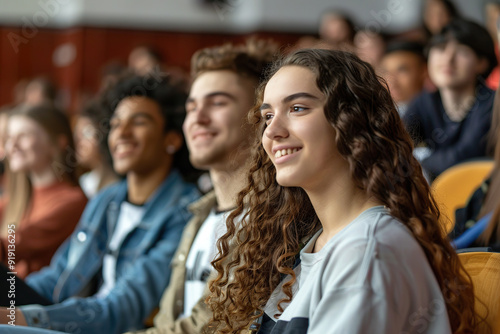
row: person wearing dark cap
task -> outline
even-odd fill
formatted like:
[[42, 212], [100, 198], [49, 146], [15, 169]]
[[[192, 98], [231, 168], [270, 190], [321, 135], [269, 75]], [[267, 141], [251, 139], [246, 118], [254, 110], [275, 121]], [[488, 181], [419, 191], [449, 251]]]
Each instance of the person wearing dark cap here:
[[432, 93], [424, 92], [411, 103], [403, 119], [417, 147], [415, 154], [431, 179], [435, 177], [451, 166], [469, 159], [486, 155], [486, 134], [490, 127], [494, 92], [485, 86], [484, 80], [497, 64], [493, 40], [485, 28], [473, 22], [462, 19], [454, 19], [441, 32], [433, 37], [428, 46], [428, 73], [438, 90]]
[[403, 117], [407, 109], [408, 105], [418, 94], [422, 92], [427, 76], [427, 66], [423, 51], [423, 45], [417, 42], [409, 41], [394, 41], [388, 45], [380, 63], [380, 70], [381, 74], [387, 82], [390, 90], [391, 96], [396, 104], [399, 114]]

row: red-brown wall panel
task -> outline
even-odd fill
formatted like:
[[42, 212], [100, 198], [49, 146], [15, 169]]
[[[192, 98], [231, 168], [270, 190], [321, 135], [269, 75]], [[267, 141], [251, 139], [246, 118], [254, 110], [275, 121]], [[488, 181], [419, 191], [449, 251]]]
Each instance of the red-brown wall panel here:
[[[19, 80], [34, 77], [40, 75], [49, 75], [58, 85], [69, 109], [74, 112], [77, 108], [78, 102], [78, 97], [81, 92], [94, 93], [98, 89], [102, 67], [113, 60], [118, 60], [126, 64], [129, 52], [138, 45], [151, 45], [158, 49], [163, 55], [168, 66], [176, 66], [188, 71], [191, 57], [194, 52], [200, 48], [230, 42], [238, 43], [243, 41], [249, 35], [216, 34], [137, 30], [81, 27], [62, 30], [52, 29], [41, 29], [24, 40], [18, 47], [17, 53], [8, 38], [9, 34], [16, 34], [24, 39], [23, 31], [19, 28], [11, 27], [0, 27], [0, 106], [12, 102], [12, 92], [14, 87]], [[56, 66], [53, 61], [54, 51], [59, 47], [68, 43], [76, 50], [76, 57], [70, 62], [62, 66]], [[295, 43], [300, 36], [296, 34], [289, 34], [262, 32], [253, 35], [265, 38], [271, 38], [285, 46]]]

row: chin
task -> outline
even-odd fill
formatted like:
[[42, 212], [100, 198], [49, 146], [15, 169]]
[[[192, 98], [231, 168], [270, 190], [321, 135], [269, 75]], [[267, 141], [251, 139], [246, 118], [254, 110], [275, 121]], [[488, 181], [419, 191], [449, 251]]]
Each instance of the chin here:
[[115, 164], [114, 166], [113, 164], [113, 169], [116, 173], [120, 175], [124, 175], [128, 173], [131, 169], [130, 166], [126, 165], [119, 164]]
[[27, 171], [27, 166], [26, 166], [23, 164], [12, 164], [12, 162], [10, 162], [9, 165], [9, 169], [13, 172], [23, 172]]
[[190, 157], [190, 162], [192, 165], [194, 167], [198, 169], [206, 169], [208, 168], [207, 165], [208, 164], [206, 160], [207, 159], [201, 159], [196, 157]]
[[190, 157], [190, 161], [193, 166], [198, 169], [202, 170], [206, 170], [211, 168], [215, 165], [220, 164], [222, 160], [220, 155], [214, 153], [194, 155], [191, 153]]
[[277, 183], [281, 186], [284, 187], [299, 187], [299, 185], [295, 182], [293, 182], [291, 177], [287, 176], [281, 176], [280, 178], [279, 174], [276, 178]]

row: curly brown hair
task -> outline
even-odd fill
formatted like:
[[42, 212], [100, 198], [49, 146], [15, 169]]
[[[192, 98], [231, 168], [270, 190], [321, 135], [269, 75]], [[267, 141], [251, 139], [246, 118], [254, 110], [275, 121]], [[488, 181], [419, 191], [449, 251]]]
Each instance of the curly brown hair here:
[[[355, 185], [386, 206], [390, 211], [391, 215], [407, 226], [422, 248], [437, 279], [445, 300], [453, 333], [472, 333], [477, 323], [472, 284], [438, 221], [439, 211], [419, 164], [412, 154], [413, 148], [411, 140], [399, 117], [384, 80], [378, 76], [370, 65], [348, 52], [311, 49], [297, 51], [276, 62], [259, 88], [257, 103], [249, 117], [258, 134], [262, 135], [265, 125], [259, 111], [266, 83], [280, 68], [290, 65], [305, 67], [315, 73], [317, 87], [328, 97], [324, 110], [327, 119], [336, 131], [336, 144], [339, 152], [348, 162], [351, 175]], [[280, 186], [276, 181], [276, 170], [262, 146], [261, 139], [258, 135], [252, 153], [252, 165], [248, 173], [248, 186], [238, 195], [238, 206], [227, 220], [228, 232], [217, 242], [219, 253], [213, 263], [218, 275], [209, 285], [211, 294], [206, 301], [213, 311], [212, 328], [224, 333], [236, 332], [246, 328], [263, 313], [263, 308], [271, 294], [285, 275], [290, 275], [292, 279], [281, 287], [286, 296], [278, 305], [279, 312], [283, 312], [281, 304], [292, 300], [292, 286], [296, 280], [292, 267], [304, 238], [313, 234], [320, 226], [319, 220], [305, 191], [300, 188]], [[236, 228], [237, 217], [241, 215], [243, 218]], [[233, 242], [235, 249], [229, 250]]]

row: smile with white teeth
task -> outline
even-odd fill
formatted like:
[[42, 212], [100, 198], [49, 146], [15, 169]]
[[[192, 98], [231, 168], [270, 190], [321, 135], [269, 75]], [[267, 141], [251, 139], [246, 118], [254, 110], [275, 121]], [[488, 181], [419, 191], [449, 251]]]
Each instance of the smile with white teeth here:
[[278, 150], [275, 154], [275, 158], [279, 158], [283, 156], [289, 155], [295, 153], [301, 149], [299, 148], [292, 148], [294, 149], [289, 148], [287, 149]]
[[118, 144], [115, 149], [115, 153], [119, 154], [125, 152], [129, 151], [129, 150], [133, 149], [133, 145], [131, 144]]

